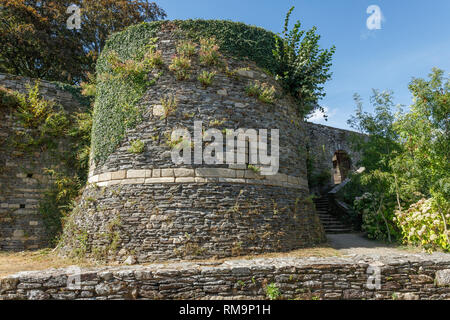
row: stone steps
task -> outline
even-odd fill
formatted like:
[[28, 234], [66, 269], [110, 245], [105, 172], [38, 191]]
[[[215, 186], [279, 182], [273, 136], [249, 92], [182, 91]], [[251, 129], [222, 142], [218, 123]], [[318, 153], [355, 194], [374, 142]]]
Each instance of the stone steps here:
[[338, 219], [336, 217], [329, 213], [329, 209], [328, 198], [324, 197], [314, 199], [314, 202], [316, 207], [316, 211], [323, 226], [326, 234], [331, 234], [348, 233], [352, 232], [352, 229], [344, 224]]

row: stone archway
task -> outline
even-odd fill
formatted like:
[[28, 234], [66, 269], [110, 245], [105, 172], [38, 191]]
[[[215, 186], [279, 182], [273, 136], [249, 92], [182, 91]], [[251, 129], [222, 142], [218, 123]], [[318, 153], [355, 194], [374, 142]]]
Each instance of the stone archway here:
[[333, 162], [333, 175], [334, 185], [339, 184], [343, 182], [347, 177], [350, 171], [351, 167], [351, 160], [349, 156], [346, 152], [342, 150], [339, 150], [335, 152], [335, 153], [332, 160]]

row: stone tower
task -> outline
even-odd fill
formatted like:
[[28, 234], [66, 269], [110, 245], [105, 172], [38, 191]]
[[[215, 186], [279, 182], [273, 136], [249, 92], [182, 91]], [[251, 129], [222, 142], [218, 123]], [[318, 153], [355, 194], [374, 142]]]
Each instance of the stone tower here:
[[[110, 39], [99, 61], [98, 68], [97, 100], [95, 104], [90, 175], [89, 182], [76, 209], [66, 222], [61, 247], [62, 253], [70, 255], [86, 255], [96, 259], [122, 261], [131, 255], [139, 262], [236, 256], [238, 255], [291, 250], [324, 241], [324, 232], [309, 197], [304, 146], [306, 133], [304, 124], [297, 114], [294, 102], [254, 56], [263, 49], [270, 54], [273, 35], [265, 30], [236, 23], [211, 21], [176, 21], [144, 24], [130, 28]], [[175, 164], [171, 157], [172, 143], [170, 135], [175, 128], [184, 128], [192, 133], [195, 121], [202, 122], [204, 130], [215, 128], [222, 133], [226, 129], [250, 128], [255, 129], [279, 129], [279, 170], [276, 175], [266, 176], [260, 173], [258, 167], [239, 164]], [[183, 55], [180, 46], [186, 38], [198, 45], [192, 54], [185, 54], [190, 64], [184, 69], [185, 77], [179, 77], [173, 60]], [[220, 48], [221, 56], [210, 64], [202, 58], [206, 51], [198, 44], [200, 39], [213, 39], [213, 35]], [[150, 50], [155, 58], [161, 53], [162, 62], [153, 63], [142, 81], [136, 68], [146, 68], [144, 50]], [[275, 88], [274, 102], [259, 99], [248, 90], [252, 87]], [[198, 79], [205, 71], [214, 75], [210, 85], [202, 84]]]

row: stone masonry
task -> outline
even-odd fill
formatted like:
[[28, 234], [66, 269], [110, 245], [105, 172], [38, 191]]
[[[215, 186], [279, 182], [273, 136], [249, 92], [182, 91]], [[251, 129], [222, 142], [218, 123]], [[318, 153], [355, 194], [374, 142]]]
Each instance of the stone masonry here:
[[[450, 299], [450, 262], [449, 255], [436, 253], [432, 255], [424, 254], [388, 256], [357, 256], [325, 258], [270, 258], [247, 260], [231, 260], [223, 262], [185, 262], [166, 264], [78, 269], [73, 268], [31, 272], [23, 272], [0, 279], [0, 300], [21, 299], [39, 300], [44, 299], [67, 300], [77, 299], [92, 300], [119, 299], [301, 299], [320, 299], [415, 300], [429, 300]], [[279, 294], [269, 296], [266, 290], [267, 284], [278, 289]]]
[[[47, 189], [51, 182], [43, 169], [61, 165], [46, 151], [41, 149], [31, 154], [16, 149], [9, 144], [9, 139], [17, 129], [24, 132], [24, 128], [19, 127], [14, 115], [14, 110], [6, 110], [2, 108], [0, 112], [0, 250], [15, 250], [36, 249], [46, 245], [45, 228], [38, 210], [38, 206], [43, 193]], [[45, 99], [54, 101], [62, 105], [68, 113], [80, 108], [79, 104], [69, 92], [62, 90], [52, 83], [40, 80], [40, 93]], [[19, 92], [26, 93], [26, 84], [34, 86], [35, 80], [23, 77], [0, 74], [0, 85]]]
[[[94, 258], [121, 261], [131, 256], [140, 263], [172, 259], [193, 259], [213, 257], [225, 257], [274, 251], [287, 251], [325, 241], [323, 229], [310, 200], [306, 177], [306, 155], [298, 150], [306, 141], [304, 122], [298, 117], [293, 100], [284, 94], [278, 82], [254, 64], [224, 57], [229, 68], [236, 71], [236, 77], [230, 77], [221, 72], [217, 73], [211, 86], [204, 88], [196, 77], [205, 68], [193, 62], [190, 80], [179, 81], [166, 69], [153, 86], [149, 87], [141, 102], [144, 120], [134, 129], [129, 130], [118, 148], [102, 164], [91, 165], [90, 182], [64, 234], [65, 243], [61, 251], [65, 254], [82, 253]], [[186, 128], [192, 133], [194, 121], [202, 121], [204, 129], [215, 128], [219, 130], [230, 129], [280, 129], [280, 155], [278, 176], [265, 177], [243, 165], [210, 165], [206, 164], [176, 165], [171, 161], [171, 150], [166, 138], [174, 128]], [[246, 93], [246, 88], [257, 81], [276, 87], [278, 98], [273, 105], [260, 102]], [[158, 50], [162, 51], [164, 63], [168, 66], [175, 52], [177, 42], [183, 35], [164, 30], [158, 34]], [[163, 120], [160, 113], [161, 97], [174, 96], [178, 102], [176, 111]], [[144, 151], [138, 155], [129, 151], [132, 141], [141, 140], [145, 145]]]

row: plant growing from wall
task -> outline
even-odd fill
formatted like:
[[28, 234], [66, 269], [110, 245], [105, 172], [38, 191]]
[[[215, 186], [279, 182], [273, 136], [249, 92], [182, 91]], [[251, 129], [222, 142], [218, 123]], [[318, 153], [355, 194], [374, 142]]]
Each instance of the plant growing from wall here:
[[275, 102], [275, 91], [276, 91], [274, 86], [270, 86], [266, 83], [262, 83], [258, 81], [256, 81], [245, 88], [246, 92], [249, 96], [255, 97], [263, 103], [272, 104]]
[[276, 285], [275, 283], [269, 283], [265, 288], [266, 296], [271, 300], [276, 300], [280, 298], [281, 297], [281, 293], [279, 289]]
[[197, 78], [204, 88], [206, 88], [211, 85], [216, 74], [216, 72], [211, 72], [204, 70], [199, 74], [198, 78]]
[[200, 41], [200, 51], [199, 49], [200, 62], [203, 64], [210, 66], [218, 65], [220, 62], [220, 58], [219, 47], [214, 36], [209, 38], [201, 38]]
[[174, 56], [170, 65], [168, 69], [175, 73], [177, 80], [186, 80], [190, 78], [191, 60], [188, 58], [184, 56]]
[[317, 27], [314, 27], [308, 31], [302, 30], [300, 21], [296, 22], [293, 28], [289, 31], [289, 20], [294, 8], [293, 6], [287, 13], [282, 34], [275, 36], [275, 48], [273, 51], [273, 55], [277, 63], [275, 70], [276, 79], [280, 80], [285, 89], [296, 98], [300, 114], [306, 117], [318, 108], [324, 110], [318, 105], [318, 101], [325, 96], [323, 85], [332, 75], [330, 71], [332, 57], [335, 51], [334, 46], [327, 50], [320, 49], [319, 42], [320, 36], [316, 34]]
[[178, 54], [181, 56], [189, 58], [193, 57], [195, 55], [197, 47], [197, 44], [190, 40], [183, 40], [179, 42], [176, 49]]
[[176, 112], [178, 106], [178, 102], [175, 96], [173, 95], [166, 95], [160, 99], [160, 101], [164, 111], [164, 113], [161, 118], [161, 120], [165, 119]]
[[131, 146], [128, 150], [130, 153], [139, 154], [143, 153], [145, 148], [145, 143], [138, 139], [131, 142]]

